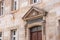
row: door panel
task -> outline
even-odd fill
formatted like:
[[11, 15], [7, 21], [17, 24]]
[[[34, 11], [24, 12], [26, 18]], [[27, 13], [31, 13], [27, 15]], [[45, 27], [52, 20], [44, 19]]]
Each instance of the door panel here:
[[42, 32], [40, 30], [38, 33], [38, 40], [42, 40]]
[[32, 38], [30, 39], [34, 40], [37, 40], [37, 32], [33, 32], [31, 35], [33, 36], [31, 36]]

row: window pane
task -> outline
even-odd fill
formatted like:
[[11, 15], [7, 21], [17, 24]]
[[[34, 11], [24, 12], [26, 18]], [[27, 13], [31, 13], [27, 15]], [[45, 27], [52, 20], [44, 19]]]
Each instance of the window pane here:
[[13, 37], [13, 40], [15, 40], [15, 37]]
[[31, 32], [33, 32], [37, 31], [37, 27], [35, 27], [31, 29]]
[[37, 26], [33, 28], [31, 28], [31, 32], [39, 31], [43, 29], [42, 28], [41, 26]]
[[0, 4], [0, 15], [3, 15], [3, 11], [4, 5], [4, 1], [2, 0], [2, 2]]
[[1, 13], [3, 16], [3, 6], [1, 9]]
[[2, 37], [2, 33], [0, 33], [0, 37]]
[[14, 8], [16, 11], [16, 0], [14, 3]]
[[59, 27], [58, 28], [60, 34], [60, 20], [57, 22], [59, 23]]
[[12, 30], [11, 33], [11, 38], [12, 40], [16, 40], [16, 30]]
[[16, 10], [17, 6], [17, 1], [16, 0], [12, 0], [12, 2], [11, 7], [12, 5], [11, 10], [13, 10], [11, 11]]
[[42, 28], [40, 25], [38, 28], [38, 31], [43, 29]]
[[14, 31], [14, 36], [16, 33], [16, 31]]
[[12, 31], [12, 35], [16, 35], [16, 30], [12, 30], [11, 33]]
[[34, 3], [38, 2], [36, 1], [38, 0], [34, 0]]

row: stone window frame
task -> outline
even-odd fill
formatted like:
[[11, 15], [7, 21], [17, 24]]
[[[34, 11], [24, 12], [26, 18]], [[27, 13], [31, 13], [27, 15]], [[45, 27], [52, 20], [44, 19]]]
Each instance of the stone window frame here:
[[12, 26], [7, 28], [9, 31], [9, 36], [10, 34], [9, 39], [11, 40], [11, 30], [17, 30], [17, 40], [19, 40], [19, 26], [17, 24], [16, 26]]
[[0, 39], [2, 40], [2, 32], [0, 32]]
[[58, 32], [60, 37], [60, 31], [59, 33], [60, 27], [60, 20], [58, 20]]
[[30, 0], [30, 4], [32, 4], [41, 3], [41, 0], [37, 0], [35, 3], [34, 0]]
[[11, 11], [17, 10], [18, 8], [18, 0], [11, 0]]
[[57, 27], [58, 31], [57, 29], [58, 32], [58, 36], [57, 34], [56, 39], [60, 40], [60, 18], [58, 16], [57, 20], [58, 18], [57, 22], [58, 26], [57, 24], [58, 28]]
[[[13, 38], [16, 40], [16, 34], [17, 36], [16, 32], [17, 34], [17, 29], [13, 29], [12, 31], [11, 29], [11, 40], [13, 40]], [[14, 32], [15, 30], [15, 34]]]
[[0, 1], [0, 16], [3, 15], [4, 7], [4, 0]]

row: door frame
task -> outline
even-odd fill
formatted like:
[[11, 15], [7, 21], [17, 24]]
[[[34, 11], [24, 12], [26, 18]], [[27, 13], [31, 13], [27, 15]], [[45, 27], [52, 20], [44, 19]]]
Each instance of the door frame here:
[[38, 23], [27, 24], [26, 31], [26, 40], [30, 40], [30, 28], [34, 27], [35, 26], [41, 26], [42, 28], [42, 40], [45, 40], [43, 29], [45, 28], [42, 27], [44, 27], [43, 23], [38, 22]]

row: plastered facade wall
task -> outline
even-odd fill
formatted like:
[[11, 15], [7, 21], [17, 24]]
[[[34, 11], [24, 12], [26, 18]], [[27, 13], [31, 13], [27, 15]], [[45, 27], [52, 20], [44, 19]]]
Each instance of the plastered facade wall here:
[[[58, 29], [58, 20], [60, 20], [60, 0], [41, 0], [41, 3], [31, 4], [32, 5], [29, 4], [30, 0], [18, 0], [19, 2], [18, 6], [19, 4], [18, 8], [19, 6], [18, 10], [11, 11], [11, 0], [4, 0], [4, 15], [0, 16], [0, 32], [2, 32], [3, 33], [2, 38], [4, 40], [10, 40], [11, 39], [10, 35], [11, 37], [10, 33], [12, 33], [10, 31], [14, 29], [15, 29], [19, 30], [17, 31], [18, 37], [17, 35], [18, 39], [16, 40], [25, 40], [25, 28], [26, 20], [25, 22], [22, 18], [31, 7], [34, 6], [38, 8], [42, 9], [48, 12], [47, 16], [46, 17], [46, 40], [59, 40], [58, 34], [59, 36]], [[14, 19], [13, 17], [14, 15]], [[14, 14], [11, 14], [12, 13]]]

